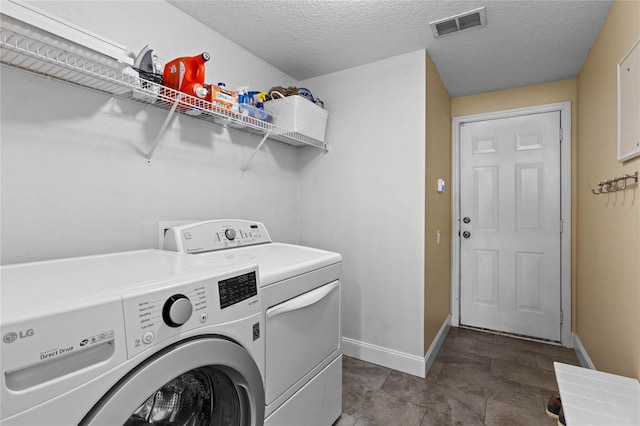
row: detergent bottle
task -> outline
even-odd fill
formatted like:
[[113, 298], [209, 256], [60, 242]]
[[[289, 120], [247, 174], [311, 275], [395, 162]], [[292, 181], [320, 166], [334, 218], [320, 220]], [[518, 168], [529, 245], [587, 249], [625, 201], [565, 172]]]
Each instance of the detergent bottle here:
[[206, 97], [208, 90], [204, 87], [205, 71], [205, 63], [211, 58], [207, 52], [203, 52], [202, 54], [190, 57], [179, 57], [169, 62], [165, 65], [163, 73], [164, 85], [170, 88], [201, 98]]

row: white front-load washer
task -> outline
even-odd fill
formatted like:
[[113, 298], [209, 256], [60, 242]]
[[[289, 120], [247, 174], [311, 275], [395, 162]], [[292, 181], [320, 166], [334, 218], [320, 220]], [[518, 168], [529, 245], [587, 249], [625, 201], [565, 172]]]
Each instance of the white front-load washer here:
[[174, 425], [262, 425], [264, 418], [263, 360], [264, 352], [259, 279], [256, 265], [233, 265], [228, 262], [157, 250], [138, 251], [6, 266], [1, 268], [2, 309], [0, 326], [2, 364], [0, 422], [4, 425], [140, 425], [151, 424]]
[[272, 242], [264, 223], [239, 220], [211, 220], [169, 228], [165, 234], [164, 249], [192, 255], [201, 258], [213, 258], [238, 264], [257, 263], [260, 278], [263, 318], [265, 329], [265, 426], [331, 426], [340, 415], [342, 410], [341, 295], [342, 256], [338, 253], [297, 245]]

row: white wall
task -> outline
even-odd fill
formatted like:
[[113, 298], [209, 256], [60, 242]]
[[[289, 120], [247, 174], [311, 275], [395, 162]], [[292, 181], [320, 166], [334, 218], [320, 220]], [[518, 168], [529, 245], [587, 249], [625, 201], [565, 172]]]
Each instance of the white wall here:
[[423, 360], [424, 243], [425, 85], [425, 51], [419, 51], [305, 81], [299, 83], [323, 99], [330, 112], [326, 137], [332, 149], [327, 155], [307, 150], [300, 153], [301, 169], [299, 224], [301, 243], [338, 251], [344, 257], [344, 285], [343, 334], [347, 339], [346, 352], [408, 372]]
[[[162, 220], [220, 218], [243, 218], [265, 222], [273, 238], [280, 241], [297, 242], [298, 149], [275, 141], [269, 141], [243, 176], [239, 170], [259, 142], [259, 137], [182, 116], [173, 120], [149, 166], [144, 159], [166, 115], [164, 111], [132, 101], [111, 98], [107, 95], [2, 66], [1, 77], [1, 189], [1, 263], [5, 264], [63, 257], [156, 247], [158, 222]], [[226, 81], [231, 88], [242, 84], [265, 89], [275, 85], [295, 84], [294, 80], [164, 2], [31, 2], [39, 8], [124, 45], [135, 54], [147, 44], [155, 48], [162, 62], [181, 56], [209, 52], [213, 58], [206, 66], [207, 82]]]

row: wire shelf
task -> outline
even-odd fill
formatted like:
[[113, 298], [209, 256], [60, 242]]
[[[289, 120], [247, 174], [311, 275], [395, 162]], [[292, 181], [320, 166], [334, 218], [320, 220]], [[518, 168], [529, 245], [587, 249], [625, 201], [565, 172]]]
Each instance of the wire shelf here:
[[266, 135], [272, 139], [295, 146], [312, 146], [327, 151], [329, 147], [326, 143], [258, 119], [222, 108], [202, 99], [178, 91], [141, 78], [133, 70], [121, 69], [113, 64], [101, 63], [100, 57], [92, 57], [91, 52], [72, 52], [0, 27], [0, 63], [12, 67], [110, 94], [119, 98], [129, 99], [169, 111], [173, 110], [177, 113], [255, 134]]

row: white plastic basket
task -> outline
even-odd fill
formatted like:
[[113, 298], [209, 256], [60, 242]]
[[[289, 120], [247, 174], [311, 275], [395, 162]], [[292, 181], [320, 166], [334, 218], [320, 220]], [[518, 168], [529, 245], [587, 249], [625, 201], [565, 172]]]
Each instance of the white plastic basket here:
[[294, 95], [279, 99], [275, 99], [264, 103], [264, 110], [273, 116], [272, 123], [284, 129], [304, 135], [319, 141], [324, 142], [328, 112], [324, 109], [316, 105], [312, 102], [298, 95]]

